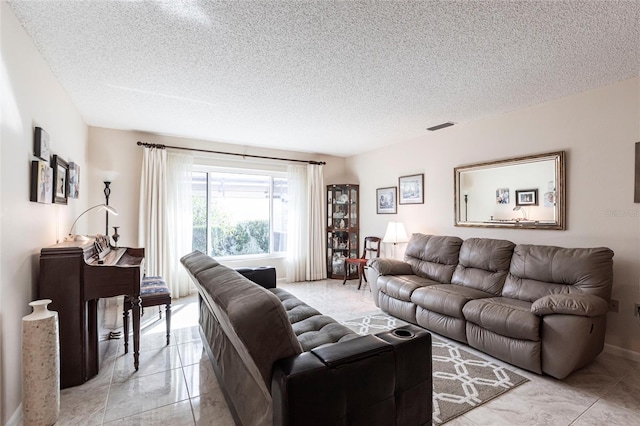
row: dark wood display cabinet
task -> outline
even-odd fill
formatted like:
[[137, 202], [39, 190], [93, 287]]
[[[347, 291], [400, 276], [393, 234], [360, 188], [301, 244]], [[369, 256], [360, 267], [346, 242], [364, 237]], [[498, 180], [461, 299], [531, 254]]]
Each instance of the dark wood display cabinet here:
[[[343, 279], [345, 272], [345, 258], [350, 257], [355, 258], [359, 256], [359, 185], [349, 184], [327, 185], [327, 277], [335, 279]], [[347, 274], [347, 279], [357, 278], [357, 267], [350, 265]]]

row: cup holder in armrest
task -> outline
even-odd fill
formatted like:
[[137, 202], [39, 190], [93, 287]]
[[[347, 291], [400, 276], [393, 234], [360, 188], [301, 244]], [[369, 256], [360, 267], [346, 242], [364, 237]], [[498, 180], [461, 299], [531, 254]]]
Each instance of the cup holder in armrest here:
[[416, 335], [410, 330], [399, 328], [400, 329], [396, 329], [392, 330], [392, 334], [397, 337], [399, 338], [410, 339], [414, 337]]

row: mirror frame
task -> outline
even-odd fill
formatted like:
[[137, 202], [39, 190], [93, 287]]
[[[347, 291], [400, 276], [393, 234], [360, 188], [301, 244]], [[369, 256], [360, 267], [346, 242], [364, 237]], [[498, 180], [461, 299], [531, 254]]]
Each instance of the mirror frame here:
[[[565, 177], [565, 151], [556, 151], [547, 153], [506, 159], [459, 166], [454, 168], [454, 225], [458, 227], [505, 228], [524, 229], [566, 230], [566, 202], [565, 198], [566, 190], [565, 186], [566, 182]], [[462, 172], [527, 163], [536, 161], [546, 160], [555, 160], [556, 196], [556, 221], [549, 223], [489, 222], [467, 222], [461, 220], [461, 214], [459, 202], [460, 184], [460, 177]]]

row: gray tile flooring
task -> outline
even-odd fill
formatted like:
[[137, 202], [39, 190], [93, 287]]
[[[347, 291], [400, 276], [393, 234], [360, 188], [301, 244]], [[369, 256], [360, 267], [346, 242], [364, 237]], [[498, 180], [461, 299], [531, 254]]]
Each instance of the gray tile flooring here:
[[[135, 372], [131, 353], [124, 355], [122, 339], [104, 342], [108, 352], [98, 376], [83, 385], [63, 390], [61, 394], [61, 413], [57, 425], [110, 425], [114, 424], [137, 425], [233, 425], [232, 419], [201, 342], [197, 324], [197, 296], [174, 300], [173, 308], [171, 344], [166, 346], [164, 317], [161, 321], [155, 308], [146, 308], [143, 320], [139, 371]], [[592, 364], [561, 381], [512, 368], [532, 380], [448, 423], [449, 426], [471, 425], [640, 425], [640, 364], [604, 352]], [[305, 283], [278, 284], [320, 311], [338, 320], [352, 319], [379, 312], [372, 300], [368, 286], [358, 292], [357, 281], [350, 281], [344, 286], [337, 279]]]

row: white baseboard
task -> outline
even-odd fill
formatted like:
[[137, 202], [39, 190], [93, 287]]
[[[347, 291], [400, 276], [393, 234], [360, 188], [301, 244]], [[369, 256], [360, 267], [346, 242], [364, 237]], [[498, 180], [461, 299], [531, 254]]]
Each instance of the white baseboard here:
[[622, 357], [623, 358], [638, 362], [640, 362], [640, 353], [609, 344], [605, 344], [604, 352]]
[[10, 418], [6, 424], [6, 426], [15, 426], [19, 425], [22, 419], [22, 404], [20, 404], [16, 410]]

